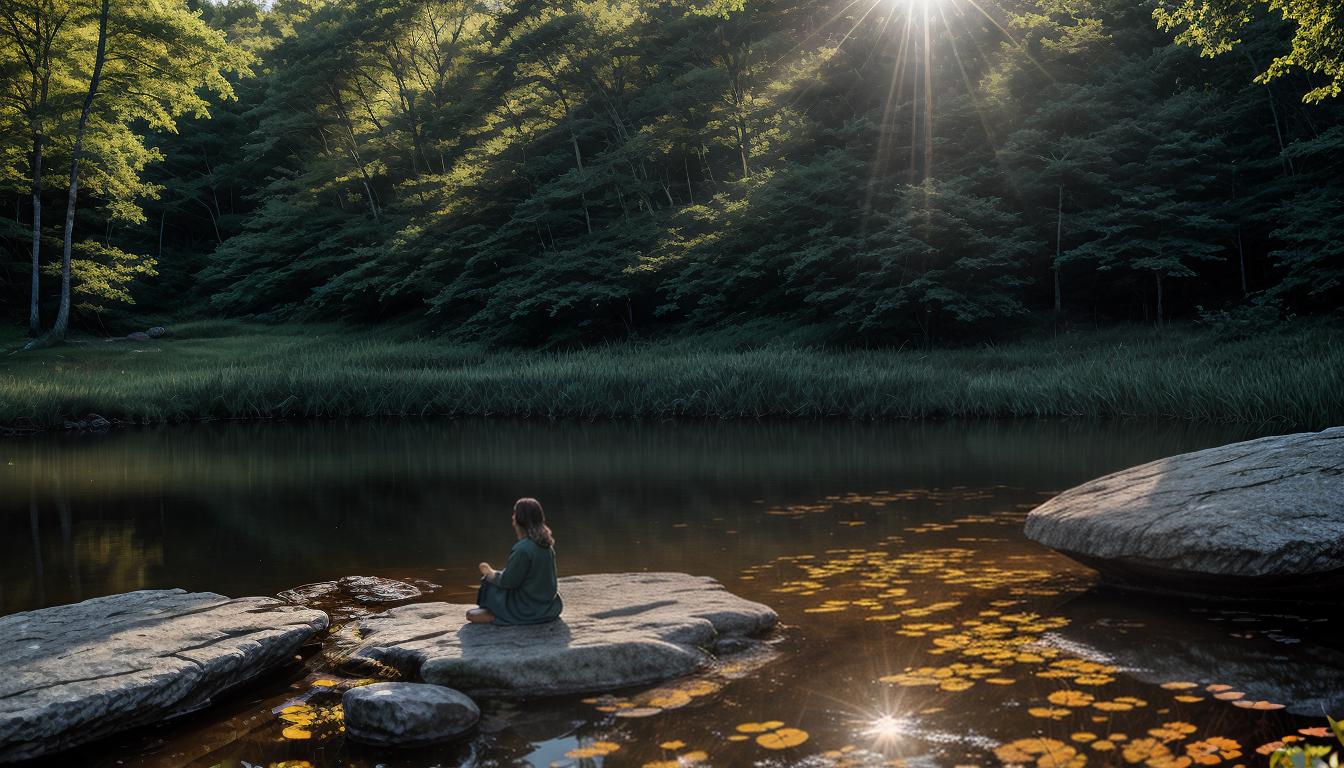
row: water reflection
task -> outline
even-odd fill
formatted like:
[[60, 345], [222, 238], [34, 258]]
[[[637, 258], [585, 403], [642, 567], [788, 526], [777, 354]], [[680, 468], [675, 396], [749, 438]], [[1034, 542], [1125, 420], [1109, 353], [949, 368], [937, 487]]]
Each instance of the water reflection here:
[[721, 555], [739, 562], [763, 562], [806, 541], [822, 545], [833, 533], [830, 521], [786, 529], [759, 524], [758, 509], [822, 502], [836, 494], [867, 493], [869, 506], [911, 511], [941, 507], [938, 499], [883, 499], [873, 493], [1001, 484], [1023, 489], [1025, 501], [1119, 467], [1244, 436], [1244, 431], [1176, 425], [1037, 423], [870, 425], [846, 424], [540, 424], [457, 422], [359, 423], [217, 424], [76, 436], [46, 435], [0, 442], [0, 614], [137, 588], [170, 586], [244, 594], [272, 594], [295, 585], [360, 573], [381, 575], [473, 563], [502, 548], [509, 501], [526, 493], [543, 498], [561, 530], [563, 564], [570, 572], [645, 567], [678, 567], [710, 572]]
[[[597, 697], [487, 703], [480, 732], [467, 742], [412, 752], [371, 751], [346, 742], [339, 730], [340, 691], [362, 683], [319, 654], [291, 675], [222, 699], [213, 709], [167, 727], [131, 734], [62, 758], [91, 766], [427, 766], [896, 765], [1022, 764], [1077, 767], [1125, 762], [1159, 768], [1248, 763], [1259, 749], [1316, 724], [1314, 707], [1333, 706], [1344, 675], [1337, 620], [1287, 611], [1138, 600], [1095, 589], [1094, 573], [1022, 539], [1022, 517], [1042, 498], [1085, 479], [1158, 457], [1252, 436], [1241, 431], [1116, 423], [549, 425], [438, 423], [217, 425], [69, 438], [54, 436], [0, 442], [0, 611], [7, 612], [135, 588], [177, 586], [236, 594], [265, 594], [356, 574], [414, 580], [427, 600], [467, 600], [473, 592], [474, 564], [508, 549], [508, 504], [523, 494], [542, 497], [556, 526], [561, 571], [680, 570], [716, 576], [737, 593], [775, 606], [784, 624], [767, 657], [735, 660], [690, 679]], [[362, 612], [332, 600], [338, 618]]]

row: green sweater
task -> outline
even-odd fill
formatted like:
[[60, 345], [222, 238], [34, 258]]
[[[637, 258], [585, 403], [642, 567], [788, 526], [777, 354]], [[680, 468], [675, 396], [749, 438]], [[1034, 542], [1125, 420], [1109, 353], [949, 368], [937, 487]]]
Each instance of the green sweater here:
[[478, 596], [478, 605], [490, 610], [500, 624], [536, 624], [556, 619], [560, 614], [563, 604], [558, 592], [556, 560], [553, 548], [542, 547], [528, 538], [522, 538], [513, 546], [504, 569], [497, 572], [493, 580], [485, 580]]

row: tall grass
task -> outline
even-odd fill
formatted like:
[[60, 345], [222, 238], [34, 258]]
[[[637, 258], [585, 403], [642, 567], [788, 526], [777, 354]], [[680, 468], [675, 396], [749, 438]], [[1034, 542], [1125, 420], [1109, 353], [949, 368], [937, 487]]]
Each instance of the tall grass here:
[[1131, 417], [1276, 424], [1306, 429], [1344, 422], [1344, 333], [1328, 326], [1299, 327], [1248, 340], [1226, 341], [1192, 329], [1115, 329], [988, 347], [939, 350], [834, 351], [779, 344], [747, 349], [725, 348], [693, 339], [612, 345], [567, 352], [489, 350], [451, 343], [329, 326], [264, 327], [217, 323], [177, 328], [172, 338], [154, 342], [87, 343], [0, 357], [0, 424], [46, 428], [95, 413], [114, 421], [149, 423], [203, 419], [464, 416], [590, 419], [632, 418], [687, 419], [821, 418], [896, 419], [987, 417]]

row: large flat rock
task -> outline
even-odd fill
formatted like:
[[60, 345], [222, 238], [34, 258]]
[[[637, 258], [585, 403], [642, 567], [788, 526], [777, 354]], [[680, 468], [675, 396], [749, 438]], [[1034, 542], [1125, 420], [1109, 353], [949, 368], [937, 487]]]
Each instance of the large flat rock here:
[[301, 644], [327, 627], [326, 614], [262, 597], [232, 599], [211, 593], [188, 593], [181, 590], [152, 590], [102, 597], [78, 603], [0, 617], [0, 741], [0, 762], [12, 762], [52, 753], [134, 727], [158, 721], [208, 705], [216, 694], [292, 659]]
[[465, 625], [464, 615], [471, 605], [440, 603], [409, 605], [365, 618], [359, 625], [361, 642], [351, 655], [375, 660], [432, 683], [454, 688], [475, 696], [532, 697], [605, 691], [657, 682], [693, 672], [712, 661], [710, 649], [721, 636], [742, 637], [761, 634], [775, 625], [778, 617], [770, 607], [735, 596], [713, 579], [676, 573], [629, 573], [573, 576], [558, 580], [566, 608], [559, 621], [533, 626]]
[[1133, 586], [1234, 595], [1326, 587], [1344, 579], [1344, 426], [1322, 431], [1264, 438], [1170, 457], [1102, 477], [1062, 493], [1032, 511], [1026, 521], [1026, 536], [1098, 569], [1106, 579]]

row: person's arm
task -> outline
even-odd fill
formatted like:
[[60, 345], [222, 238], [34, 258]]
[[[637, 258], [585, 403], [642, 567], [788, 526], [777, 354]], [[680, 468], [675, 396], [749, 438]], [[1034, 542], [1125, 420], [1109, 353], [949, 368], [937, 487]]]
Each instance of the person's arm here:
[[504, 589], [515, 589], [522, 584], [530, 568], [530, 558], [521, 546], [511, 551], [504, 569], [494, 572], [494, 583]]

